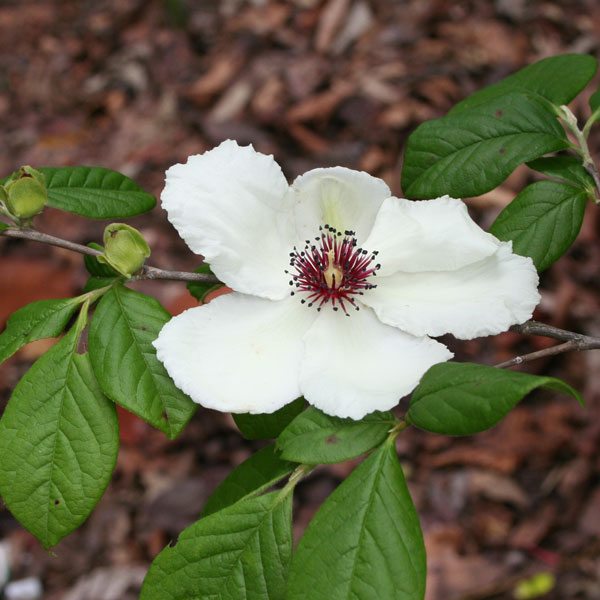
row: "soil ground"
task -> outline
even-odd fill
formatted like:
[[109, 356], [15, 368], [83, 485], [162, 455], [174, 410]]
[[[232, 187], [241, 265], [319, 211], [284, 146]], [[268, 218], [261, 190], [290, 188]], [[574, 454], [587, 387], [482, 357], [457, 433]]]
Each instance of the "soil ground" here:
[[[145, 190], [160, 196], [165, 169], [230, 137], [274, 156], [290, 179], [314, 167], [341, 165], [379, 175], [399, 197], [402, 151], [409, 133], [422, 121], [442, 116], [463, 97], [541, 58], [571, 51], [599, 55], [600, 13], [594, 0], [551, 2], [512, 0], [451, 2], [444, 0], [296, 0], [292, 1], [74, 0], [4, 0], [0, 6], [0, 177], [23, 165], [97, 165], [116, 169], [134, 178]], [[453, 439], [410, 430], [399, 436], [398, 449], [424, 529], [429, 563], [428, 600], [511, 599], [516, 582], [540, 572], [553, 572], [557, 582], [547, 600], [598, 599], [600, 590], [600, 351], [563, 355], [527, 364], [526, 371], [560, 377], [583, 392], [588, 408], [549, 392], [533, 393], [493, 430], [473, 437]], [[120, 413], [122, 446], [112, 483], [90, 519], [49, 554], [0, 507], [0, 542], [12, 547], [12, 578], [39, 577], [45, 600], [124, 600], [137, 598], [140, 583], [154, 555], [198, 516], [205, 500], [230, 470], [262, 445], [242, 439], [230, 416], [200, 408], [183, 434], [174, 442], [124, 411]], [[598, 208], [590, 205], [580, 235], [570, 251], [543, 275], [537, 320], [590, 335], [600, 335]], [[86, 278], [80, 257], [59, 249], [0, 238], [0, 326], [12, 311], [30, 301], [78, 294]], [[141, 230], [153, 249], [151, 265], [189, 270], [199, 265], [158, 208], [130, 222]], [[461, 343], [447, 339], [458, 359], [493, 364], [555, 342], [510, 333]], [[298, 537], [319, 506], [356, 462], [318, 468], [296, 491], [294, 531]], [[484, 196], [467, 200], [471, 213], [485, 229], [533, 176], [526, 168], [518, 169], [502, 186]], [[36, 221], [39, 229], [82, 243], [100, 240], [105, 223], [88, 221], [49, 209]], [[49, 346], [43, 341], [28, 346], [0, 368], [0, 409], [31, 362]], [[181, 282], [136, 284], [176, 313], [195, 303]], [[584, 119], [592, 86], [571, 107]], [[597, 151], [600, 138], [592, 133], [592, 151]]]

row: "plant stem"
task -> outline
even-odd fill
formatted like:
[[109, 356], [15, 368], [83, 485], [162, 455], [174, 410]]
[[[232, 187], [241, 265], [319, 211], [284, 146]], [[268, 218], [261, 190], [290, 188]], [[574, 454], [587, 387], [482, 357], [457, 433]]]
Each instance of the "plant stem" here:
[[575, 340], [581, 342], [586, 342], [586, 347], [582, 347], [577, 349], [589, 349], [596, 348], [600, 342], [600, 338], [590, 336], [562, 329], [543, 323], [531, 320], [522, 324], [510, 326], [510, 331], [526, 335], [536, 335], [553, 338], [562, 341], [568, 341]]
[[293, 491], [298, 482], [312, 472], [317, 465], [301, 464], [292, 472], [288, 480], [288, 481], [279, 493], [278, 497], [278, 501], [280, 501]]
[[548, 337], [562, 341], [564, 343], [541, 350], [515, 357], [507, 361], [494, 365], [499, 368], [505, 368], [525, 363], [537, 359], [555, 355], [574, 350], [579, 351], [595, 349], [600, 349], [600, 338], [585, 335], [561, 329], [542, 323], [534, 321], [529, 321], [523, 324], [512, 326], [509, 330], [526, 335], [538, 335]]
[[[562, 118], [567, 128], [575, 137], [579, 145], [578, 151], [581, 155], [583, 159], [583, 166], [594, 181], [597, 192], [600, 192], [600, 173], [593, 160], [587, 142], [587, 138], [589, 131], [590, 121], [585, 125], [583, 131], [579, 129], [576, 117], [567, 106], [561, 106], [562, 114]], [[597, 196], [593, 199], [596, 203], [600, 202]]]
[[[96, 256], [103, 255], [101, 251], [79, 244], [27, 228], [20, 229], [14, 228], [10, 228], [0, 232], [0, 236], [30, 240], [59, 247], [90, 256]], [[214, 275], [179, 271], [175, 271], [159, 269], [155, 267], [144, 265], [140, 273], [131, 278], [132, 281], [139, 280], [170, 280], [185, 281], [205, 283], [221, 283]]]
[[394, 441], [398, 434], [409, 426], [410, 422], [406, 416], [401, 420], [399, 420], [389, 432], [387, 440], [390, 443]]

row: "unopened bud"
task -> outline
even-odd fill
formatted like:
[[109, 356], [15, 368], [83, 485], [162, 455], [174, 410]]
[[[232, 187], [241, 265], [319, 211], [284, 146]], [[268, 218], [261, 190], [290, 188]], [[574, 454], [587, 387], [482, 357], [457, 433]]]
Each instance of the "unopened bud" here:
[[150, 255], [150, 248], [144, 239], [138, 231], [128, 225], [120, 223], [115, 223], [107, 226], [104, 232], [104, 254], [98, 257], [99, 261], [110, 266], [123, 275], [130, 277], [141, 269], [145, 261]]
[[24, 166], [12, 175], [4, 187], [6, 194], [6, 198], [2, 197], [9, 212], [16, 217], [22, 219], [29, 219], [42, 211], [47, 202], [47, 190], [45, 177], [43, 173], [28, 166]]

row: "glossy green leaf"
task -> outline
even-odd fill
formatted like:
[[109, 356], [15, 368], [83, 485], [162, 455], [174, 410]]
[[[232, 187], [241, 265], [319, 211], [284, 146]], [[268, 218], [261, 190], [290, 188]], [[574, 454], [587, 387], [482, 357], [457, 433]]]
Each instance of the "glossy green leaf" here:
[[118, 422], [115, 407], [103, 394], [95, 378], [87, 354], [76, 353], [79, 333], [74, 326], [60, 342], [38, 359], [17, 385], [0, 422], [0, 494], [15, 517], [48, 549], [82, 523], [100, 499], [109, 481], [116, 462], [119, 441]]
[[65, 328], [74, 312], [81, 303], [81, 299], [75, 298], [64, 298], [38, 301], [29, 304], [18, 310], [10, 316], [5, 329], [0, 336], [0, 363], [10, 357], [25, 344], [39, 339], [59, 336]]
[[541, 271], [547, 268], [566, 252], [578, 235], [583, 219], [587, 196], [587, 192], [571, 185], [552, 181], [541, 181], [527, 186], [517, 196], [500, 214], [489, 231], [501, 240], [513, 240], [513, 250], [518, 254], [531, 257], [537, 269]]
[[[186, 286], [191, 295], [195, 298], [202, 304], [204, 304], [208, 295], [212, 292], [222, 287], [225, 284], [219, 283], [188, 282]], [[208, 264], [204, 264], [194, 270], [195, 273], [206, 274], [213, 274]]]
[[141, 214], [150, 210], [155, 206], [156, 200], [152, 195], [147, 193], [131, 179], [120, 173], [107, 168], [77, 166], [73, 167], [45, 167], [38, 169], [45, 174], [48, 188], [48, 205], [69, 212], [93, 219], [125, 218]]
[[115, 277], [90, 277], [84, 286], [83, 291], [85, 293], [99, 289], [115, 283]]
[[319, 509], [300, 541], [293, 559], [287, 589], [286, 600], [371, 600], [375, 599], [422, 600], [425, 591], [426, 557], [420, 525], [392, 442], [386, 443], [359, 465]]
[[239, 414], [232, 414], [236, 424], [246, 439], [273, 439], [277, 437], [297, 415], [301, 413], [306, 403], [303, 397], [301, 397], [270, 414], [251, 414], [247, 413]]
[[458, 198], [482, 194], [501, 184], [519, 165], [548, 153], [571, 146], [556, 117], [537, 102], [524, 95], [512, 93], [495, 99], [458, 114], [425, 122], [416, 129], [408, 139], [402, 173], [402, 185], [406, 196], [410, 198], [434, 198], [447, 194]]
[[245, 498], [251, 494], [255, 495], [268, 489], [294, 470], [299, 465], [281, 459], [279, 455], [275, 450], [275, 445], [270, 445], [258, 451], [232, 471], [209, 498], [202, 511], [202, 518], [229, 506]]
[[374, 412], [359, 420], [328, 416], [314, 407], [310, 407], [294, 419], [278, 438], [277, 445], [281, 452], [281, 458], [301, 463], [316, 464], [337, 463], [362, 455], [384, 441], [394, 424], [394, 415], [390, 412]]
[[580, 158], [565, 156], [544, 157], [527, 163], [530, 168], [553, 178], [559, 179], [585, 189], [593, 196], [594, 192], [594, 182], [592, 177], [585, 169]]
[[92, 365], [102, 388], [108, 397], [164, 432], [172, 439], [180, 433], [191, 417], [197, 405], [174, 385], [163, 366], [156, 357], [156, 352], [152, 344], [163, 326], [171, 317], [156, 299], [117, 284], [103, 296], [92, 318], [89, 331], [89, 348]]
[[[118, 272], [108, 265], [99, 262], [95, 256], [84, 255], [84, 263], [87, 270], [92, 276], [102, 278], [113, 278], [122, 276]], [[105, 249], [99, 244], [92, 242], [87, 246], [101, 252]]]
[[448, 114], [458, 114], [502, 95], [513, 92], [532, 93], [540, 96], [558, 106], [568, 104], [587, 84], [595, 74], [597, 67], [597, 60], [591, 56], [580, 54], [566, 54], [543, 59], [522, 69], [501, 81], [485, 88], [473, 94], [455, 106]]
[[570, 395], [583, 405], [583, 400], [578, 392], [563, 381], [550, 377], [543, 377], [482, 365], [467, 363], [440, 363], [429, 369], [413, 393], [408, 414], [409, 420], [418, 427], [432, 432], [450, 435], [469, 435], [489, 429], [503, 418], [522, 398], [535, 389], [542, 388]]
[[291, 495], [279, 499], [277, 491], [273, 493], [242, 501], [202, 519], [183, 531], [175, 544], [166, 547], [155, 559], [145, 580], [141, 591], [140, 600], [283, 600], [285, 596], [285, 584], [292, 552], [291, 507]]

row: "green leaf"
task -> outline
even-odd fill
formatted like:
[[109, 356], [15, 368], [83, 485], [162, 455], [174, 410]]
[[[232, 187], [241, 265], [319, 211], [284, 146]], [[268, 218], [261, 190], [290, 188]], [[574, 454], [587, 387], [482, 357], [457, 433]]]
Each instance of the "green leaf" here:
[[594, 183], [593, 179], [583, 166], [581, 159], [575, 157], [565, 156], [544, 157], [527, 163], [530, 168], [553, 178], [559, 179], [585, 189], [593, 196], [594, 192]]
[[301, 539], [292, 562], [286, 596], [286, 600], [355, 600], [392, 599], [397, 600], [422, 600], [425, 590], [426, 562], [425, 550], [419, 523], [393, 444], [386, 443], [372, 454], [340, 485], [320, 508]]
[[561, 256], [571, 245], [578, 235], [583, 220], [587, 196], [587, 192], [568, 184], [551, 181], [541, 181], [527, 186], [517, 196], [500, 214], [489, 231], [501, 240], [513, 240], [513, 250], [520, 255], [531, 257], [537, 269], [541, 271], [547, 268]]
[[306, 403], [302, 396], [271, 414], [251, 414], [247, 413], [239, 414], [232, 414], [236, 424], [246, 439], [274, 439], [281, 433], [296, 416], [302, 412]]
[[291, 495], [279, 499], [277, 491], [266, 495], [242, 501], [200, 520], [183, 531], [174, 545], [166, 547], [154, 560], [141, 590], [140, 600], [238, 600], [242, 599], [281, 600], [285, 597], [285, 584], [292, 552], [291, 509]]
[[152, 343], [170, 316], [156, 299], [118, 284], [108, 291], [99, 303], [91, 321], [89, 332], [90, 358], [97, 378], [107, 396], [122, 406], [161, 430], [172, 440], [183, 430], [197, 406], [191, 399], [175, 386], [162, 364], [158, 360]]
[[434, 198], [446, 194], [456, 197], [467, 197], [482, 194], [494, 188], [504, 181], [518, 165], [552, 152], [571, 146], [556, 117], [537, 102], [526, 96], [514, 93], [497, 98], [466, 111], [440, 119], [431, 120], [420, 125], [408, 139], [402, 174], [402, 183], [405, 195], [410, 198]]
[[155, 206], [156, 200], [152, 195], [145, 192], [134, 181], [122, 174], [107, 168], [77, 166], [73, 167], [45, 167], [38, 169], [45, 174], [48, 188], [48, 206], [94, 219], [125, 218], [141, 214], [150, 210]]
[[83, 301], [79, 298], [64, 298], [38, 301], [29, 304], [13, 313], [8, 320], [6, 327], [0, 336], [0, 363], [10, 357], [25, 344], [39, 339], [59, 336], [65, 328], [76, 309]]
[[[108, 265], [99, 262], [95, 256], [84, 255], [84, 263], [87, 270], [93, 277], [110, 278], [114, 278], [122, 276], [118, 272]], [[92, 242], [86, 245], [96, 250], [103, 252], [104, 248], [99, 244]]]
[[579, 54], [565, 54], [558, 56], [546, 58], [524, 68], [501, 81], [475, 93], [453, 107], [449, 114], [457, 114], [489, 101], [494, 98], [513, 92], [532, 93], [540, 96], [558, 106], [568, 104], [587, 84], [595, 74], [597, 67], [597, 60], [591, 56]]
[[275, 451], [275, 445], [273, 444], [258, 451], [232, 471], [209, 498], [203, 509], [201, 517], [205, 517], [245, 498], [251, 494], [255, 495], [268, 489], [294, 470], [299, 465], [281, 459]]
[[331, 417], [311, 406], [305, 411], [297, 416], [280, 435], [277, 442], [282, 458], [301, 463], [315, 464], [338, 463], [362, 455], [384, 441], [395, 422], [393, 414], [389, 412], [375, 412], [358, 421], [350, 418]]
[[9, 228], [9, 226], [8, 224], [1, 221], [0, 222], [0, 232], [1, 232]]
[[428, 431], [450, 435], [469, 435], [489, 429], [503, 418], [523, 397], [535, 389], [540, 387], [570, 395], [576, 399], [583, 405], [583, 400], [578, 392], [563, 381], [550, 377], [543, 377], [482, 365], [466, 363], [442, 363], [435, 365], [426, 372], [412, 396], [408, 417], [413, 424]]
[[[202, 304], [204, 304], [208, 295], [212, 292], [222, 287], [225, 284], [219, 283], [188, 282], [186, 286], [191, 295], [195, 298]], [[203, 264], [194, 270], [195, 273], [206, 274], [213, 274], [209, 265]]]
[[83, 522], [100, 499], [109, 481], [116, 462], [119, 441], [118, 422], [115, 407], [102, 393], [92, 371], [87, 354], [76, 354], [79, 335], [78, 329], [74, 326], [61, 341], [38, 359], [17, 385], [0, 422], [0, 493], [13, 515], [48, 549]]
[[87, 293], [115, 283], [116, 278], [112, 277], [90, 277], [84, 286], [83, 291]]

